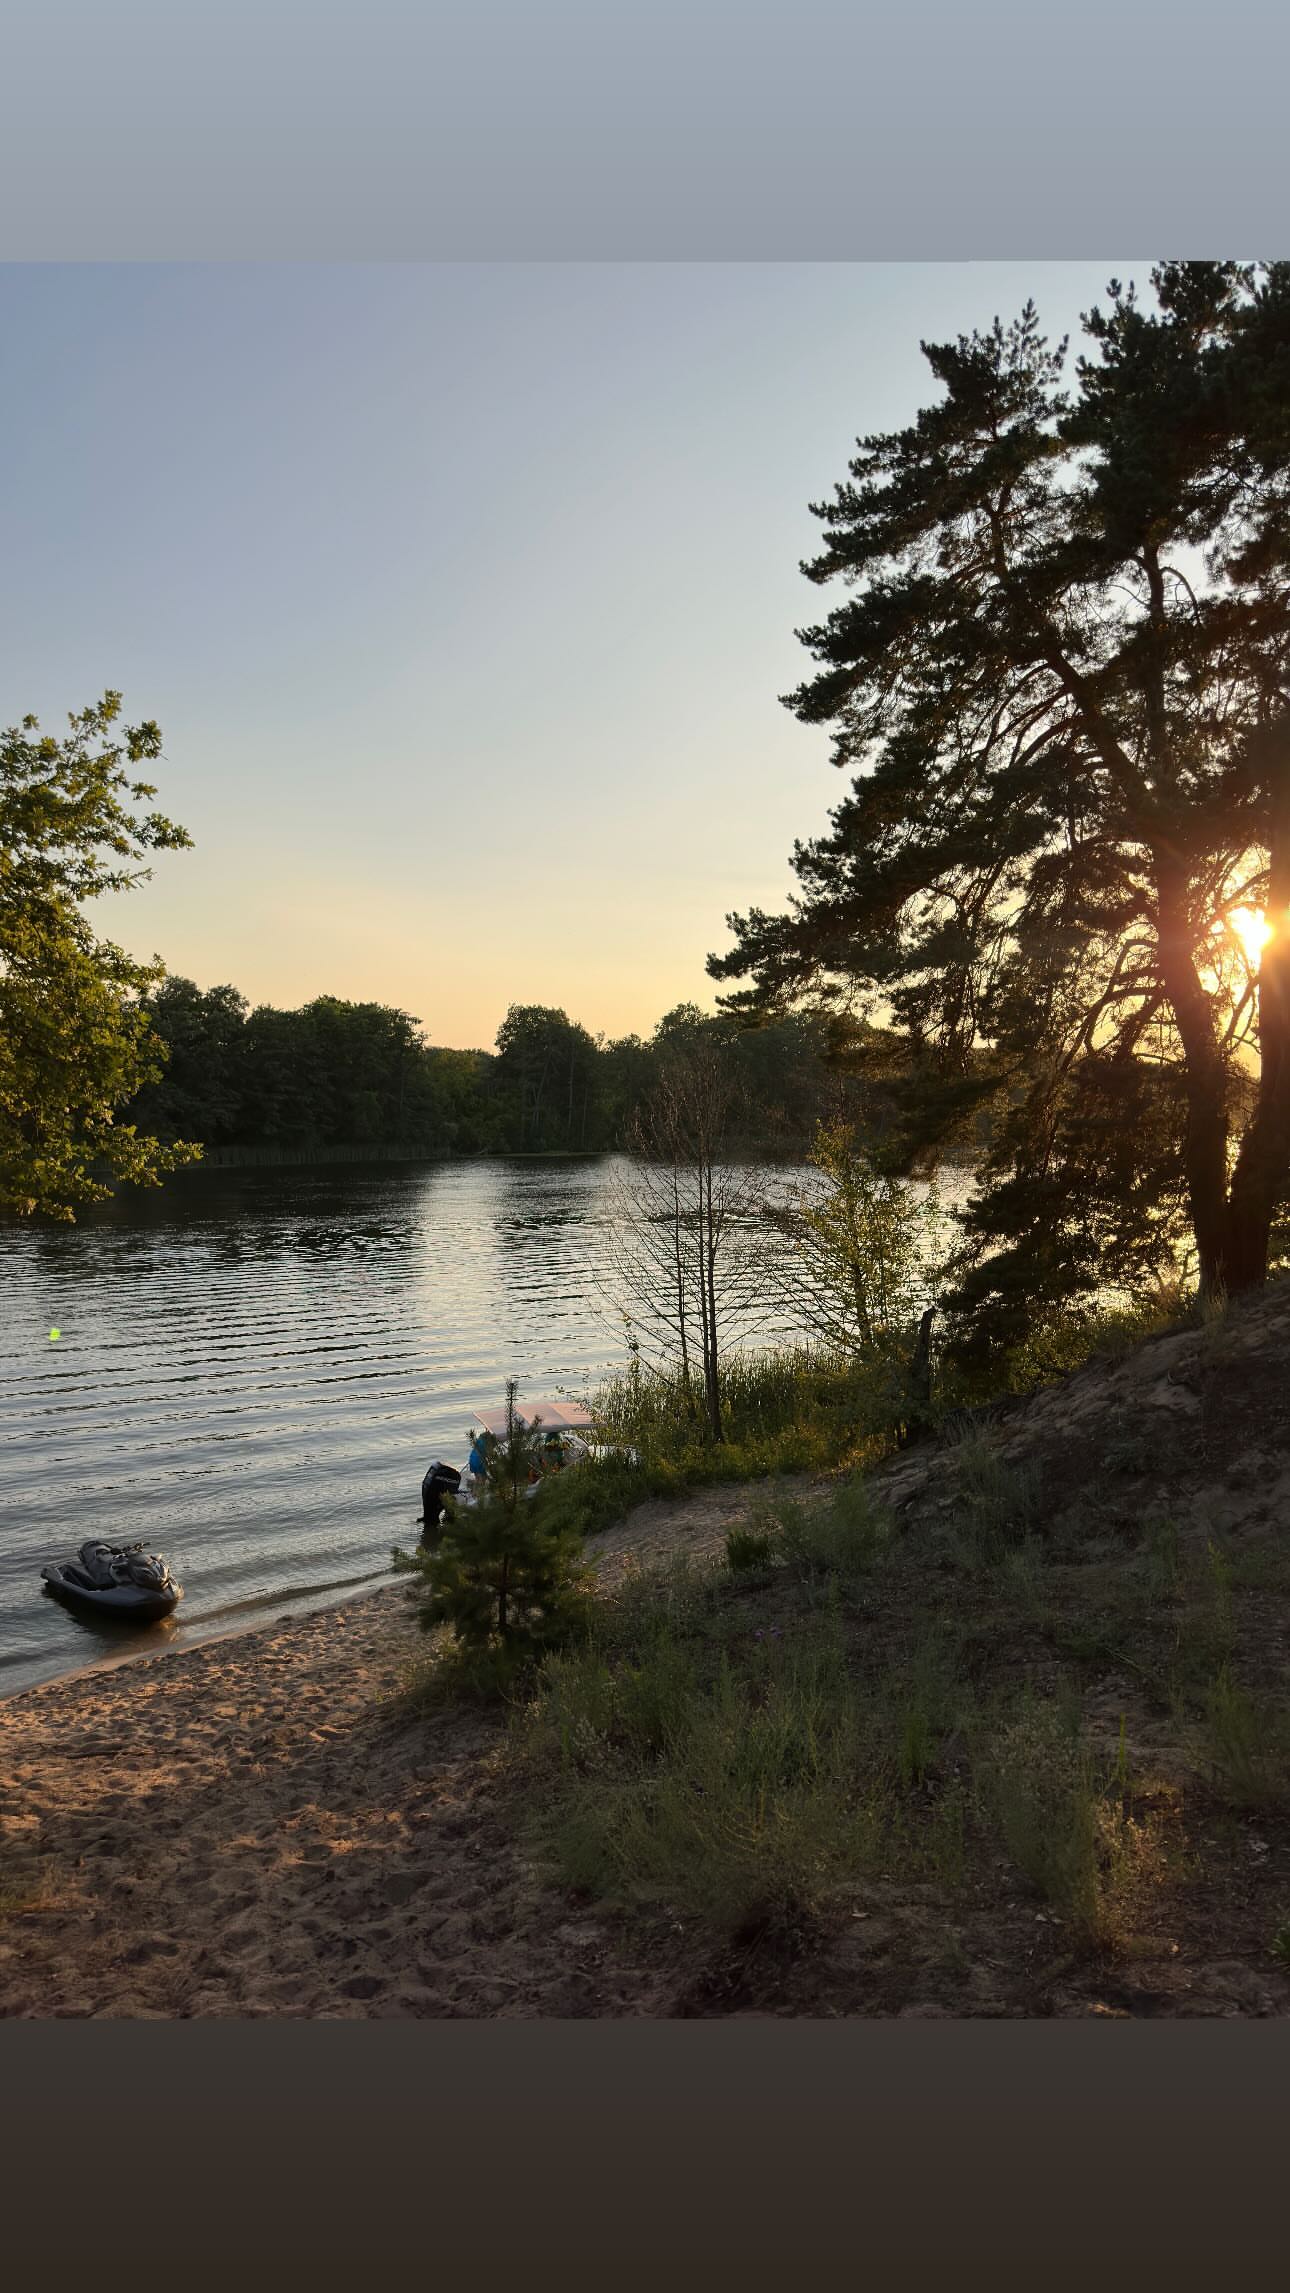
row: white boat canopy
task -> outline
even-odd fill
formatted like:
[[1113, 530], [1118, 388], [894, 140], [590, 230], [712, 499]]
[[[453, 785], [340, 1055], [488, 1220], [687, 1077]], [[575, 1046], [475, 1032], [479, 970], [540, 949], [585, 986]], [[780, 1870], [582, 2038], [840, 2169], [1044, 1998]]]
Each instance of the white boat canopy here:
[[[539, 1418], [543, 1431], [585, 1432], [594, 1430], [594, 1422], [587, 1410], [578, 1404], [567, 1400], [541, 1399], [526, 1402], [523, 1410], [516, 1409], [516, 1420], [524, 1426]], [[471, 1421], [473, 1425], [502, 1439], [507, 1435], [507, 1411], [503, 1408], [485, 1413], [476, 1413]]]

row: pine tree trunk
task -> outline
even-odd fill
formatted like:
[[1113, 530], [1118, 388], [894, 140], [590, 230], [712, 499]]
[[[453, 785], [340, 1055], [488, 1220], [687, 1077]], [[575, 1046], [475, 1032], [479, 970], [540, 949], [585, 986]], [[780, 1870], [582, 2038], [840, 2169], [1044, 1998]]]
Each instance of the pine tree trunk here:
[[1256, 1107], [1239, 1151], [1231, 1183], [1225, 1268], [1227, 1288], [1232, 1292], [1261, 1286], [1266, 1277], [1271, 1224], [1285, 1191], [1290, 1165], [1290, 946], [1276, 938], [1265, 949], [1259, 980], [1261, 1053], [1261, 1073]]
[[1271, 789], [1269, 841], [1270, 857], [1268, 913], [1275, 927], [1260, 959], [1259, 988], [1260, 1081], [1254, 1113], [1241, 1145], [1232, 1178], [1228, 1215], [1227, 1285], [1233, 1291], [1261, 1286], [1266, 1277], [1271, 1224], [1290, 1178], [1290, 722], [1268, 727], [1261, 737]]
[[931, 1329], [936, 1307], [926, 1308], [921, 1318], [908, 1374], [908, 1395], [906, 1420], [901, 1430], [899, 1445], [903, 1448], [919, 1438], [926, 1431], [931, 1407]]
[[1200, 1265], [1200, 1287], [1203, 1297], [1216, 1295], [1230, 1287], [1228, 1210], [1226, 1189], [1229, 1130], [1222, 1073], [1194, 1073], [1189, 1066], [1187, 1078], [1188, 1113], [1185, 1140], [1185, 1161], [1191, 1217]]
[[1195, 969], [1185, 887], [1175, 862], [1157, 862], [1159, 954], [1161, 973], [1183, 1045], [1187, 1113], [1184, 1143], [1184, 1163], [1192, 1224], [1199, 1257], [1201, 1295], [1212, 1296], [1228, 1288], [1228, 1239], [1227, 1168], [1229, 1137], [1226, 1074], [1214, 1031], [1213, 1009]]

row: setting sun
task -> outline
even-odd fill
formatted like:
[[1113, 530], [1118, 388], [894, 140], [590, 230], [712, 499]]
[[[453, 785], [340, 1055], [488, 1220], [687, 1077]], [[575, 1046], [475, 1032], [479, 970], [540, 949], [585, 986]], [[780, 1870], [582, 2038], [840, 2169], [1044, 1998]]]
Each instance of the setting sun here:
[[1251, 967], [1257, 967], [1263, 948], [1272, 935], [1272, 926], [1268, 923], [1262, 910], [1239, 906], [1232, 911], [1228, 919], [1229, 926], [1239, 943]]

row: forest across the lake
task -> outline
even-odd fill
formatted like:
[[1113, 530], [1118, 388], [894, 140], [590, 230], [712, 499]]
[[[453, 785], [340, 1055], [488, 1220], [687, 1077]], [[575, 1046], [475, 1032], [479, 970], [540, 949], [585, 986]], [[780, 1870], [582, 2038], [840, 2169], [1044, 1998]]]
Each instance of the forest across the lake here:
[[[837, 1063], [837, 1029], [810, 1013], [791, 1013], [752, 1028], [684, 1003], [662, 1017], [650, 1035], [596, 1036], [562, 1009], [512, 1003], [489, 1050], [440, 1048], [428, 1043], [416, 1019], [394, 1006], [321, 995], [296, 1010], [254, 1006], [229, 984], [204, 990], [185, 977], [171, 976], [146, 999], [147, 1018], [168, 1054], [162, 1074], [142, 1089], [118, 1118], [163, 1139], [197, 1141], [212, 1162], [303, 1157], [334, 1150], [426, 1155], [599, 1153], [631, 1146], [635, 1125], [670, 1051], [698, 1035], [726, 1050], [738, 1089], [730, 1143], [746, 1150], [793, 1154], [808, 1146], [820, 1122], [860, 1113], [860, 1078]], [[873, 1050], [885, 1040], [877, 1029], [851, 1030]]]

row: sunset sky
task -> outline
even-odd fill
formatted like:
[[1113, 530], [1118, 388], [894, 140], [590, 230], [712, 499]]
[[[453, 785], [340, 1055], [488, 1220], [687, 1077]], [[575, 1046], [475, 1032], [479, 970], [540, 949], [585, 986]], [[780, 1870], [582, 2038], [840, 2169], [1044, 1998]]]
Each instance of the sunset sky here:
[[818, 833], [841, 792], [824, 730], [806, 730], [777, 702], [812, 666], [793, 634], [837, 602], [799, 574], [821, 530], [807, 508], [841, 480], [857, 434], [908, 421], [931, 388], [918, 340], [949, 337], [1035, 301], [1051, 338], [1069, 332], [1115, 274], [1147, 285], [1148, 261], [1083, 263], [847, 264], [10, 265], [0, 268], [0, 399], [6, 543], [0, 575], [5, 725], [33, 710], [49, 731], [111, 686], [123, 692], [127, 719], [157, 718], [166, 736], [157, 803], [190, 830], [196, 849], [159, 858], [152, 884], [95, 909], [99, 930], [205, 986], [230, 980], [252, 1000], [294, 1005], [322, 992], [400, 1004], [442, 1045], [488, 1047], [510, 1001], [560, 1004], [595, 1032], [646, 1031], [676, 1001], [712, 1002], [704, 955], [726, 943], [725, 912], [784, 900], [793, 839]]

